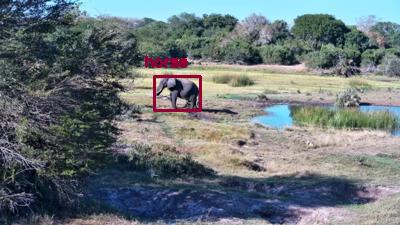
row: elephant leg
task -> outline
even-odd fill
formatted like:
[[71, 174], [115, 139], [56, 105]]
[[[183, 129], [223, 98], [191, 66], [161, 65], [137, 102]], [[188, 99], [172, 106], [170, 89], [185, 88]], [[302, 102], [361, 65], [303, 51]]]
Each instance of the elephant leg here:
[[187, 101], [184, 107], [185, 108], [189, 107], [190, 105], [190, 101]]
[[192, 95], [190, 99], [190, 108], [196, 108], [197, 95], [196, 97], [196, 95]]
[[171, 99], [172, 108], [175, 109], [177, 108], [176, 104], [178, 95], [178, 91], [174, 91], [170, 93]]

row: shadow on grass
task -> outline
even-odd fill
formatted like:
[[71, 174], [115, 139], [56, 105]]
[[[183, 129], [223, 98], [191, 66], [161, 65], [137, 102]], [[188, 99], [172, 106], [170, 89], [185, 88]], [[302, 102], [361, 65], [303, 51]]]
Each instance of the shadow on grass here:
[[140, 184], [136, 183], [119, 187], [97, 187], [91, 190], [90, 196], [107, 205], [126, 216], [133, 217], [143, 222], [160, 220], [171, 222], [182, 220], [187, 221], [215, 221], [219, 219], [238, 218], [244, 219], [253, 218], [262, 218], [272, 223], [291, 223], [298, 222], [305, 210], [317, 207], [368, 203], [374, 200], [368, 188], [358, 185], [354, 181], [343, 178], [324, 176], [316, 174], [309, 174], [302, 176], [277, 176], [265, 178], [251, 178], [216, 176], [201, 180], [192, 180], [179, 185], [174, 185], [169, 182], [154, 183], [148, 182]]
[[215, 113], [223, 113], [233, 115], [237, 115], [238, 113], [229, 109], [204, 109], [203, 107], [202, 111], [204, 112]]

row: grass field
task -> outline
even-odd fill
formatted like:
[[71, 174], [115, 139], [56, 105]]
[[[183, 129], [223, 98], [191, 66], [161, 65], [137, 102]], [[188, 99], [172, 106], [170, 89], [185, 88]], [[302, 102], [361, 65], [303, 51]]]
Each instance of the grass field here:
[[[158, 187], [162, 201], [154, 201], [143, 196], [143, 200], [157, 205], [158, 210], [165, 209], [177, 210], [180, 206], [184, 207], [186, 199], [192, 199], [196, 208], [202, 201], [221, 209], [224, 213], [223, 220], [215, 220], [214, 224], [259, 224], [282, 223], [325, 224], [386, 224], [393, 221], [400, 221], [400, 211], [393, 206], [400, 204], [400, 174], [399, 159], [400, 139], [382, 131], [352, 130], [313, 127], [307, 128], [296, 127], [281, 131], [254, 125], [249, 122], [254, 115], [264, 114], [263, 108], [277, 100], [310, 103], [334, 103], [335, 94], [350, 87], [363, 88], [362, 96], [369, 101], [382, 102], [394, 102], [400, 94], [400, 80], [377, 76], [357, 77], [348, 79], [340, 77], [324, 77], [315, 75], [271, 73], [261, 69], [227, 68], [212, 67], [208, 69], [200, 68], [191, 68], [179, 70], [138, 69], [136, 80], [125, 79], [121, 81], [127, 90], [120, 93], [121, 98], [129, 104], [134, 104], [141, 109], [140, 117], [116, 122], [121, 131], [120, 142], [137, 146], [149, 146], [154, 149], [167, 144], [173, 150], [173, 154], [136, 154], [135, 157], [158, 157], [162, 158], [150, 161], [154, 166], [153, 173], [164, 167], [171, 171], [191, 171], [191, 165], [211, 169], [216, 174], [210, 177], [162, 178], [163, 174], [149, 175], [148, 171], [136, 172], [107, 171], [95, 177], [92, 182], [95, 189], [114, 190], [114, 198], [118, 198], [122, 186], [126, 188], [124, 192], [135, 191], [138, 186], [152, 190]], [[204, 111], [196, 114], [178, 113], [152, 113], [152, 74], [203, 74]], [[245, 75], [255, 83], [249, 86], [233, 87], [227, 82], [215, 83], [218, 76], [239, 76]], [[128, 224], [127, 220], [106, 215], [78, 220], [69, 224], [92, 224], [96, 222], [113, 220]], [[232, 198], [238, 198], [242, 208], [241, 215], [235, 213], [235, 208], [229, 208]], [[258, 94], [266, 94], [270, 100], [262, 102], [254, 101]], [[261, 213], [253, 214], [245, 210], [259, 206]], [[204, 223], [183, 220], [181, 224], [210, 224]], [[161, 105], [168, 107], [170, 103], [165, 99], [159, 99]], [[196, 163], [190, 160], [174, 154], [190, 155]], [[260, 204], [258, 200], [273, 201], [265, 205]], [[164, 224], [164, 217], [160, 215], [158, 224]], [[169, 205], [159, 205], [164, 201], [171, 199]], [[297, 208], [297, 213], [291, 215], [291, 207]], [[144, 210], [147, 203], [143, 202], [139, 210]], [[185, 208], [184, 214], [191, 213], [191, 209]], [[140, 220], [131, 224], [141, 224]], [[169, 95], [167, 90], [163, 95]]]
[[[400, 88], [400, 80], [388, 79], [381, 76], [355, 77], [357, 78], [344, 79], [341, 77], [310, 75], [291, 74], [271, 73], [255, 70], [251, 71], [247, 70], [240, 70], [233, 68], [219, 68], [203, 69], [189, 68], [187, 69], [176, 70], [148, 69], [139, 69], [135, 71], [142, 77], [137, 80], [144, 86], [151, 87], [152, 83], [151, 78], [152, 75], [173, 73], [174, 74], [199, 74], [203, 76], [204, 82], [204, 96], [214, 96], [218, 94], [237, 93], [261, 93], [266, 90], [271, 90], [281, 92], [296, 92], [299, 90], [302, 92], [314, 92], [327, 91], [336, 92], [356, 85], [366, 86], [371, 89], [384, 89], [391, 88], [393, 89]], [[242, 87], [234, 87], [224, 84], [216, 84], [211, 80], [216, 76], [225, 76], [223, 75], [235, 76], [246, 75], [255, 81], [255, 85]]]

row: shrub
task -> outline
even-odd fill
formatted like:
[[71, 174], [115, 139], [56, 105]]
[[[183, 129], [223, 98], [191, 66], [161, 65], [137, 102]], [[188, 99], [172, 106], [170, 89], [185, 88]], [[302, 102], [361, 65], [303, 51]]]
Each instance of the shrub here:
[[369, 49], [365, 51], [364, 51], [361, 56], [361, 66], [366, 67], [372, 68], [378, 66], [381, 62], [385, 54], [385, 50], [383, 49]]
[[305, 61], [305, 57], [306, 55], [314, 50], [312, 46], [313, 45], [308, 42], [303, 40], [295, 39], [287, 39], [289, 40], [282, 41], [281, 44], [287, 48], [289, 48], [291, 52], [295, 55], [296, 59], [298, 62], [302, 62]]
[[355, 49], [362, 52], [362, 51], [366, 50], [369, 46], [369, 38], [362, 32], [354, 28], [355, 29], [353, 29], [345, 35], [345, 48], [350, 48]]
[[347, 64], [351, 66], [360, 66], [361, 60], [361, 52], [359, 50], [352, 48], [344, 48], [343, 51], [346, 61], [346, 65]]
[[259, 56], [258, 51], [249, 43], [243, 40], [239, 39], [235, 39], [235, 40], [229, 42], [223, 49], [223, 57], [224, 61], [231, 64], [235, 63], [244, 64], [255, 64], [260, 62], [261, 60]]
[[333, 67], [337, 65], [341, 59], [345, 58], [345, 56], [343, 50], [339, 48], [337, 48], [333, 45], [331, 44], [327, 44], [329, 45], [324, 45], [322, 46], [320, 51], [315, 51], [308, 54], [306, 62], [306, 65], [311, 68], [320, 68], [324, 69]]
[[215, 83], [222, 84], [226, 84], [230, 82], [234, 77], [234, 75], [224, 74], [222, 75], [217, 75], [212, 77], [212, 81]]
[[346, 107], [358, 107], [360, 104], [361, 99], [357, 94], [357, 92], [353, 89], [349, 89], [345, 91], [341, 93], [340, 93], [336, 96], [336, 100], [335, 104], [336, 106], [341, 108]]
[[332, 109], [320, 107], [292, 107], [292, 114], [294, 122], [299, 125], [312, 125], [324, 127], [343, 128], [349, 128], [353, 129], [360, 128], [366, 128], [379, 129], [391, 131], [399, 127], [399, 121], [397, 117], [391, 113], [387, 111], [369, 112], [362, 112], [357, 109]]
[[255, 83], [249, 76], [245, 75], [241, 75], [233, 78], [229, 83], [230, 85], [234, 87], [249, 86], [254, 84]]
[[193, 176], [197, 177], [202, 176], [209, 176], [214, 174], [213, 170], [206, 167], [192, 159], [192, 157], [188, 154], [178, 152], [174, 147], [169, 146], [165, 145], [157, 146], [152, 146], [140, 144], [134, 144], [131, 149], [126, 156], [120, 156], [119, 161], [124, 164], [125, 163], [130, 169], [139, 170], [151, 170], [157, 175], [165, 177], [176, 177]]
[[290, 65], [295, 64], [298, 62], [295, 55], [295, 52], [288, 48], [284, 46], [280, 45], [265, 45], [260, 48], [260, 55], [264, 63], [269, 64], [275, 64]]
[[389, 76], [393, 76], [400, 77], [400, 58], [393, 55], [388, 55], [384, 57], [384, 58], [381, 65], [379, 65], [379, 71], [383, 74]]
[[249, 76], [245, 75], [238, 75], [240, 76], [225, 74], [223, 75], [221, 75], [213, 76], [212, 80], [214, 81], [212, 82], [223, 84], [228, 84], [234, 87], [249, 86], [254, 84], [255, 83]]

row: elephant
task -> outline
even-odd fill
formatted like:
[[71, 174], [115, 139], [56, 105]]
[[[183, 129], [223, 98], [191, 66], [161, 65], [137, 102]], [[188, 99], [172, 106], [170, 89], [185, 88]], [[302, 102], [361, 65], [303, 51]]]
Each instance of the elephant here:
[[193, 109], [193, 108], [197, 107], [197, 97], [199, 93], [199, 90], [196, 84], [193, 81], [186, 79], [168, 78], [165, 78], [161, 79], [156, 89], [156, 93], [158, 97], [159, 96], [166, 86], [170, 91], [170, 97], [172, 108], [175, 109], [177, 108], [176, 104], [177, 100], [178, 97], [187, 100], [186, 106], [188, 106]]

